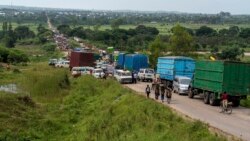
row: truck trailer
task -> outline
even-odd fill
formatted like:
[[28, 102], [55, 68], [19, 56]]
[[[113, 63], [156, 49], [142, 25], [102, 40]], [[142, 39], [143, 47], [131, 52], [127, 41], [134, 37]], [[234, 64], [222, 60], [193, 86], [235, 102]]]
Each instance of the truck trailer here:
[[125, 58], [124, 63], [124, 69], [126, 69], [132, 71], [137, 71], [137, 72], [142, 68], [148, 68], [149, 64], [148, 63], [148, 57], [146, 55], [140, 54], [126, 54], [124, 60]]
[[71, 52], [70, 61], [70, 68], [76, 67], [80, 67], [85, 66], [93, 67], [95, 66], [94, 61], [95, 63], [94, 54], [92, 53], [85, 52], [79, 51], [73, 51]]
[[194, 76], [191, 84], [190, 84], [188, 96], [192, 98], [196, 95], [200, 94], [203, 95], [203, 99], [205, 104], [216, 105], [218, 105], [220, 101], [220, 97], [223, 92], [227, 92], [229, 96], [229, 101], [231, 101], [232, 102], [234, 106], [239, 106], [240, 102], [241, 99], [245, 99], [249, 93], [250, 85], [250, 64], [240, 62], [222, 61], [197, 61]]
[[193, 75], [195, 67], [195, 62], [192, 58], [180, 56], [171, 56], [169, 57], [160, 57], [158, 58], [157, 69], [157, 75], [158, 73], [161, 80], [161, 81], [164, 85], [167, 88], [173, 88], [173, 80], [174, 80], [176, 76], [182, 76], [187, 77], [191, 79], [193, 78]]

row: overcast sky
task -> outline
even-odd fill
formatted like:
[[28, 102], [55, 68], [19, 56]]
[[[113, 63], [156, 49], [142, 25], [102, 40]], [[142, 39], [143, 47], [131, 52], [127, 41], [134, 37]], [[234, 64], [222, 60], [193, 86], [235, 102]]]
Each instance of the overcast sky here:
[[194, 13], [218, 13], [221, 11], [231, 12], [233, 14], [250, 14], [250, 0], [4, 0], [0, 0], [0, 5], [11, 5], [11, 1], [13, 5], [30, 6], [41, 7], [64, 8], [78, 9], [97, 10], [129, 10], [150, 11], [174, 11]]

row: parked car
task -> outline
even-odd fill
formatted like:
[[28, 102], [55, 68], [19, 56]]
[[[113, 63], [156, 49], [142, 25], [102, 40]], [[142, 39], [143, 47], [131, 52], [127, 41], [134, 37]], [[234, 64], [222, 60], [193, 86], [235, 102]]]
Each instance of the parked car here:
[[154, 75], [155, 73], [153, 69], [146, 68], [144, 69], [140, 69], [138, 73], [138, 80], [145, 81], [152, 81], [154, 79]]
[[114, 74], [114, 76], [118, 82], [122, 84], [123, 83], [132, 83], [132, 76], [131, 72], [127, 71], [120, 70], [116, 70]]
[[55, 64], [59, 61], [56, 59], [50, 59], [48, 64], [54, 66], [55, 66]]
[[173, 81], [173, 91], [178, 93], [179, 94], [188, 94], [188, 89], [191, 82], [191, 79], [189, 77], [181, 76], [176, 76]]
[[92, 75], [96, 78], [103, 78], [104, 77], [104, 73], [103, 70], [99, 68], [100, 69], [94, 69], [92, 73]]
[[81, 75], [90, 74], [90, 70], [94, 70], [94, 68], [92, 67], [73, 67], [72, 70], [72, 76], [76, 76]]
[[55, 64], [55, 67], [60, 67], [63, 68], [61, 67], [65, 68], [69, 68], [69, 65], [70, 61], [62, 60], [58, 62]]

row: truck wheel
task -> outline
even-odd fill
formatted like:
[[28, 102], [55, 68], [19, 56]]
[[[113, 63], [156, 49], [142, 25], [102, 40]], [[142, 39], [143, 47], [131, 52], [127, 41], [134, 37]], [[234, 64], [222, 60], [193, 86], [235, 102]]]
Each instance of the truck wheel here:
[[234, 100], [233, 103], [233, 107], [238, 107], [240, 104], [240, 100]]
[[193, 88], [189, 88], [188, 96], [189, 98], [193, 98], [194, 96], [192, 89]]
[[210, 93], [206, 92], [204, 94], [204, 102], [205, 104], [209, 104], [209, 94]]
[[209, 96], [209, 101], [211, 106], [215, 106], [216, 105], [215, 94], [213, 93], [212, 92]]

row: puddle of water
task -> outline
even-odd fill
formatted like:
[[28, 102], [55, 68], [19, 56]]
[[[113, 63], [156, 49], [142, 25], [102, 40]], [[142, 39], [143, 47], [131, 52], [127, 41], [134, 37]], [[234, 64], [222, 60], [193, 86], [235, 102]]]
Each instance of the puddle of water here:
[[6, 85], [0, 85], [0, 91], [7, 92], [15, 94], [17, 93], [17, 85], [15, 84], [10, 84]]

